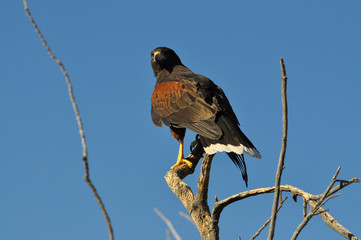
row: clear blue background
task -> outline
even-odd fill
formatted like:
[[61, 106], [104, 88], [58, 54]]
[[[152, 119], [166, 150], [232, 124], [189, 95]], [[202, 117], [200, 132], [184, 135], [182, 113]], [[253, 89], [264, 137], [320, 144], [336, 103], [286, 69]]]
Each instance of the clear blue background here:
[[[170, 46], [178, 53], [185, 65], [195, 72], [209, 77], [224, 89], [241, 123], [241, 127], [264, 156], [261, 160], [246, 156], [249, 178], [249, 189], [273, 185], [280, 150], [282, 131], [281, 83], [279, 57], [285, 58], [288, 78], [289, 122], [288, 146], [282, 184], [291, 184], [313, 194], [322, 194], [338, 166], [342, 167], [339, 178], [361, 177], [361, 3], [357, 1], [284, 1], [221, 2], [199, 1], [50, 1], [30, 0], [28, 6], [56, 56], [62, 60], [72, 80], [75, 94], [83, 120], [88, 144], [91, 176], [110, 214], [116, 239], [166, 239], [166, 226], [152, 209], [157, 208], [170, 219], [183, 239], [200, 239], [197, 229], [177, 213], [185, 210], [180, 202], [168, 188], [163, 177], [176, 160], [178, 144], [171, 136], [168, 128], [158, 128], [152, 124], [150, 116], [150, 98], [155, 81], [150, 65], [150, 51], [159, 46]], [[107, 239], [108, 235], [104, 219], [96, 202], [83, 178], [82, 152], [78, 130], [64, 78], [58, 66], [47, 54], [24, 11], [22, 1], [5, 0], [0, 3], [1, 48], [0, 67], [0, 191], [0, 239], [8, 240], [17, 239]], [[249, 239], [270, 215], [273, 195], [269, 194], [251, 198], [231, 205], [222, 212], [220, 223], [220, 239]], [[215, 157], [211, 174], [209, 200], [212, 208], [215, 194], [221, 199], [246, 190], [240, 173], [223, 152]], [[361, 189], [358, 183], [343, 189], [341, 196], [328, 202], [325, 206], [338, 221], [357, 236], [361, 237]], [[275, 239], [289, 239], [302, 219], [302, 199], [295, 202], [290, 198], [279, 213]], [[343, 239], [326, 226], [319, 217], [314, 217], [300, 235], [299, 239]], [[184, 180], [195, 190], [199, 169], [199, 165], [195, 173]], [[187, 146], [194, 138], [194, 134], [187, 132]], [[265, 239], [268, 229], [258, 238]]]

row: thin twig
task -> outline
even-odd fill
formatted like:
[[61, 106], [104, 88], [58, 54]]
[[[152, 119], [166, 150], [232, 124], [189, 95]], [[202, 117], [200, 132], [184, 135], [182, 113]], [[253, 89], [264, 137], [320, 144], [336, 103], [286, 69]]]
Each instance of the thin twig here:
[[[361, 179], [357, 178], [353, 178], [353, 179], [347, 181], [341, 180], [336, 180], [336, 182], [340, 182], [340, 184], [335, 187], [334, 187], [329, 191], [328, 196], [333, 194], [345, 187], [351, 184], [351, 183], [360, 182], [361, 180]], [[320, 195], [316, 195], [316, 197], [320, 198], [322, 196]]]
[[195, 227], [196, 225], [189, 214], [187, 214], [181, 211], [179, 211], [179, 215], [183, 217], [187, 220], [191, 222]]
[[169, 240], [171, 239], [170, 230], [168, 229], [166, 229], [166, 239]]
[[[268, 224], [270, 222], [271, 218], [269, 218], [257, 232], [252, 236], [251, 240], [254, 240], [261, 232]], [[283, 204], [285, 201], [286, 199], [287, 201], [287, 197], [286, 197], [282, 200], [281, 201], [279, 207], [278, 205], [277, 213], [280, 210], [283, 205]]]
[[280, 187], [281, 177], [284, 166], [284, 162], [287, 144], [288, 121], [288, 117], [287, 94], [287, 79], [285, 67], [284, 62], [282, 57], [280, 60], [282, 79], [282, 95], [283, 117], [283, 129], [282, 144], [277, 171], [276, 173], [275, 188], [274, 198], [273, 202], [269, 232], [268, 236], [268, 240], [272, 240], [274, 235], [276, 220], [277, 215], [277, 211], [280, 195]]
[[169, 220], [156, 208], [154, 208], [155, 213], [164, 221], [173, 235], [177, 240], [181, 240], [181, 238], [176, 231], [170, 220]]
[[54, 54], [51, 50], [44, 37], [31, 14], [28, 5], [27, 0], [23, 0], [24, 8], [26, 12], [28, 17], [39, 36], [45, 48], [50, 56], [59, 66], [66, 80], [69, 95], [75, 115], [79, 130], [80, 137], [83, 150], [83, 157], [82, 157], [84, 165], [85, 170], [85, 174], [84, 179], [90, 188], [93, 194], [98, 202], [107, 224], [109, 235], [109, 239], [112, 240], [114, 239], [113, 231], [111, 223], [109, 216], [101, 199], [95, 187], [90, 179], [89, 174], [89, 170], [87, 148], [86, 140], [84, 130], [81, 118], [73, 92], [72, 85], [68, 74], [63, 64]]
[[307, 214], [307, 203], [305, 199], [303, 197], [303, 218], [305, 218]]

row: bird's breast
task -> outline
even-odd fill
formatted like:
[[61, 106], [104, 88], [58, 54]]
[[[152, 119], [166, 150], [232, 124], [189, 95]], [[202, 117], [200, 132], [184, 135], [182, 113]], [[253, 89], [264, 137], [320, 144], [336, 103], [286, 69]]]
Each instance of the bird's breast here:
[[186, 87], [184, 83], [174, 81], [170, 81], [168, 82], [163, 82], [156, 85], [153, 92], [152, 96], [151, 103], [154, 109], [156, 110], [160, 108], [164, 108], [166, 106], [170, 105], [172, 101], [174, 101], [180, 97], [183, 93]]

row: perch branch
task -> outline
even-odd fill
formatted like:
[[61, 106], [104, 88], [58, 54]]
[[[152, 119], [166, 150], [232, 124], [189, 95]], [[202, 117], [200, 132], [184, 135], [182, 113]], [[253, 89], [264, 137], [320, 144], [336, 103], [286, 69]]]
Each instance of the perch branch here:
[[276, 220], [277, 215], [277, 211], [280, 195], [280, 189], [281, 177], [284, 166], [284, 162], [287, 144], [288, 122], [288, 117], [287, 94], [287, 80], [286, 71], [283, 59], [282, 57], [280, 60], [282, 80], [282, 95], [283, 117], [283, 131], [281, 152], [280, 153], [278, 166], [276, 174], [275, 185], [275, 190], [273, 203], [271, 217], [269, 232], [268, 236], [268, 240], [272, 240], [274, 235]]
[[196, 198], [202, 201], [206, 204], [207, 204], [208, 192], [208, 188], [210, 175], [210, 171], [212, 160], [214, 156], [215, 155], [211, 155], [205, 154], [204, 158], [203, 159], [203, 164], [202, 164], [200, 176], [198, 181], [198, 185]]
[[180, 240], [181, 240], [181, 238], [176, 231], [173, 225], [170, 220], [169, 220], [156, 208], [154, 208], [155, 213], [164, 221], [173, 235], [175, 239]]
[[23, 0], [24, 8], [29, 19], [39, 36], [45, 48], [50, 56], [59, 66], [66, 80], [69, 95], [75, 115], [79, 130], [80, 137], [83, 150], [83, 157], [82, 157], [84, 165], [85, 173], [84, 179], [90, 188], [98, 203], [100, 207], [106, 221], [108, 229], [109, 235], [109, 239], [112, 240], [114, 239], [112, 225], [108, 214], [106, 210], [103, 202], [95, 187], [90, 179], [89, 174], [89, 169], [87, 147], [86, 140], [83, 126], [81, 118], [79, 111], [73, 92], [73, 88], [68, 74], [62, 62], [54, 55], [40, 30], [30, 12], [28, 5], [27, 0]]
[[191, 202], [195, 199], [195, 197], [192, 191], [188, 185], [181, 180], [190, 174], [193, 173], [198, 163], [204, 152], [202, 144], [197, 144], [197, 145], [190, 155], [186, 159], [193, 163], [192, 168], [190, 168], [184, 164], [174, 170], [171, 170], [166, 174], [165, 179], [169, 187], [176, 196], [181, 200], [183, 204], [186, 208], [188, 210], [190, 206], [189, 206]]
[[[168, 171], [165, 177], [165, 179], [169, 187], [172, 191], [181, 201], [193, 220], [203, 239], [210, 239], [214, 240], [218, 239], [218, 233], [219, 231], [217, 223], [211, 218], [209, 208], [206, 199], [207, 199], [207, 195], [209, 179], [209, 174], [211, 163], [213, 156], [205, 155], [202, 163], [201, 172], [198, 182], [199, 184], [197, 194], [195, 197], [190, 187], [181, 179], [194, 171], [194, 169], [199, 160], [202, 156], [204, 152], [203, 147], [199, 144], [193, 151], [191, 155], [186, 158], [194, 163], [191, 170], [186, 165], [182, 165], [176, 169]], [[201, 150], [196, 148], [203, 148]]]

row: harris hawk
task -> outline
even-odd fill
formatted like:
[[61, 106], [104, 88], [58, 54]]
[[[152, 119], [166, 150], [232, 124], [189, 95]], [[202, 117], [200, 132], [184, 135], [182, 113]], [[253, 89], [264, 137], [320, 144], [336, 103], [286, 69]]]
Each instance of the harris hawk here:
[[252, 143], [241, 130], [239, 126], [239, 122], [223, 90], [207, 77], [194, 73], [183, 64], [178, 56], [172, 49], [164, 47], [158, 47], [151, 52], [151, 63], [154, 74], [157, 79], [151, 100], [151, 115], [153, 123], [160, 128], [164, 124], [170, 127], [171, 133], [180, 143], [179, 153], [176, 164], [170, 168], [174, 169], [184, 163], [192, 168], [192, 163], [184, 158], [183, 151], [184, 140], [186, 128], [198, 134], [205, 152], [210, 155], [225, 151], [236, 166], [241, 170], [243, 178], [247, 186], [248, 177], [243, 152], [253, 157], [261, 158], [261, 155]]

